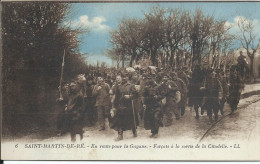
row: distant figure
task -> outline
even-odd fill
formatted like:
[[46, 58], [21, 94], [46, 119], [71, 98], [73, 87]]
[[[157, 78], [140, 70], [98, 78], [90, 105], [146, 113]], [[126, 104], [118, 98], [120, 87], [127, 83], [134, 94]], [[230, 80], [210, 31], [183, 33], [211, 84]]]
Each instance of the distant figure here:
[[246, 57], [244, 56], [242, 51], [240, 51], [240, 55], [237, 59], [238, 64], [244, 65], [248, 64], [246, 62]]
[[246, 57], [244, 56], [242, 51], [240, 51], [240, 55], [237, 59], [238, 65], [238, 70], [240, 74], [240, 75], [244, 81], [246, 73], [248, 73], [248, 69], [249, 70], [247, 66], [248, 64], [246, 60]]

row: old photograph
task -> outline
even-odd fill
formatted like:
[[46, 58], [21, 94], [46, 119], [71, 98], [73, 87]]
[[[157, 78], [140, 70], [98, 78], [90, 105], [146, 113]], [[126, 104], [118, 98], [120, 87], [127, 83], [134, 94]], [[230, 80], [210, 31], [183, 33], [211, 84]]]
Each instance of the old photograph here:
[[110, 1], [14, 1], [3, 1], [0, 6], [1, 16], [1, 132], [1, 160], [133, 160], [202, 161], [260, 161], [260, 2], [184, 1]]

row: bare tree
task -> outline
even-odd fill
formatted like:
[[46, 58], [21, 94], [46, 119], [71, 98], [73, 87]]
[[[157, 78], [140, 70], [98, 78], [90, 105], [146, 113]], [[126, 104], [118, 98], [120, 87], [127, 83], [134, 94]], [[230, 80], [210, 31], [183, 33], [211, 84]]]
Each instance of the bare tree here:
[[248, 56], [250, 60], [250, 65], [249, 70], [251, 79], [254, 79], [254, 75], [253, 71], [254, 65], [254, 59], [256, 51], [260, 48], [260, 44], [257, 44], [256, 41], [260, 38], [255, 38], [257, 37], [257, 33], [254, 31], [256, 27], [255, 26], [252, 20], [250, 20], [244, 17], [239, 17], [237, 22], [236, 22], [239, 29], [241, 33], [238, 35], [238, 39], [240, 42], [243, 48], [245, 48]]
[[170, 57], [169, 58], [169, 62], [170, 66], [173, 66], [173, 62], [174, 56], [176, 50], [183, 45], [187, 37], [188, 17], [189, 16], [187, 12], [180, 9], [169, 9], [167, 13], [169, 16], [165, 18], [165, 40], [164, 47], [166, 47], [170, 49], [169, 53], [168, 53]]
[[[214, 22], [211, 31], [210, 41], [211, 51], [213, 58], [213, 60], [211, 64], [211, 68], [215, 62], [215, 67], [219, 67], [219, 65], [221, 62], [221, 58], [225, 55], [232, 44], [235, 37], [234, 35], [229, 34], [229, 31], [231, 27], [226, 26], [226, 20], [214, 20]], [[217, 62], [219, 63], [216, 63]]]
[[149, 54], [152, 64], [156, 66], [158, 65], [158, 58], [157, 58], [160, 48], [162, 48], [164, 41], [163, 43], [164, 33], [164, 20], [165, 10], [159, 7], [154, 7], [156, 8], [152, 8], [149, 13], [145, 13], [144, 26], [144, 38], [141, 45], [142, 49], [144, 50], [146, 54]]
[[197, 9], [194, 15], [190, 16], [189, 18], [189, 22], [188, 35], [190, 39], [191, 43], [191, 48], [193, 56], [193, 61], [198, 61], [196, 62], [201, 63], [201, 54], [203, 50], [205, 47], [203, 46], [207, 45], [208, 40], [211, 35], [211, 30], [214, 23], [214, 17], [212, 16], [207, 15], [207, 16], [204, 15], [201, 9]]
[[115, 54], [120, 56], [123, 63], [128, 57], [130, 60], [130, 66], [132, 66], [132, 63], [137, 59], [140, 54], [141, 51], [140, 46], [142, 38], [142, 30], [143, 26], [141, 21], [134, 18], [123, 18], [120, 22], [120, 23], [117, 30], [114, 30], [110, 32], [112, 38], [111, 43], [115, 46], [114, 49], [117, 49]]

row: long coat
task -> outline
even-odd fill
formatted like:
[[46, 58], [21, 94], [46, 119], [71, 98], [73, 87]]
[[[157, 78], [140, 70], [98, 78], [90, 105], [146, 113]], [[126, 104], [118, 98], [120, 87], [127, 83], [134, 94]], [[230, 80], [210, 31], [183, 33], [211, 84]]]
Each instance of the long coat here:
[[83, 99], [84, 99], [82, 94], [79, 92], [77, 93], [70, 93], [68, 98], [67, 111], [67, 115], [69, 123], [69, 131], [74, 134], [80, 134], [82, 133], [83, 125], [83, 103], [84, 105]]
[[[135, 85], [133, 85], [129, 83], [124, 83], [126, 84], [118, 84], [114, 85], [112, 89], [115, 96], [114, 102], [114, 108], [116, 109], [116, 113], [114, 117], [114, 118], [111, 119], [110, 126], [113, 129], [117, 131], [120, 129], [124, 131], [126, 130], [130, 130], [135, 126], [139, 125], [138, 114], [138, 109], [136, 109], [134, 105], [133, 100], [138, 98], [137, 92], [134, 86]], [[128, 99], [127, 100], [124, 96], [126, 95], [130, 95], [130, 98]]]
[[217, 79], [219, 78], [211, 77], [207, 77], [204, 84], [205, 88], [205, 103], [202, 105], [206, 108], [205, 109], [215, 108], [218, 109], [220, 104], [219, 99], [220, 95], [222, 98], [223, 92], [223, 88], [222, 90], [221, 82]]
[[244, 83], [242, 79], [238, 74], [232, 73], [230, 75], [230, 84], [229, 91], [228, 102], [230, 105], [232, 109], [238, 108], [237, 107], [237, 106], [240, 100], [241, 93], [244, 88]]
[[161, 120], [162, 118], [161, 101], [163, 97], [163, 96], [160, 95], [159, 86], [155, 84], [156, 85], [150, 86], [146, 86], [144, 89], [142, 93], [144, 104], [146, 105], [146, 109], [144, 115], [144, 127], [146, 130], [150, 130], [152, 128], [154, 119], [155, 119], [155, 115], [158, 115], [159, 118], [156, 119]]
[[196, 106], [199, 105], [197, 106], [202, 106], [203, 93], [200, 89], [201, 86], [203, 81], [203, 73], [200, 68], [198, 68], [193, 71], [191, 79], [189, 85], [188, 90], [189, 90], [188, 94], [189, 100], [188, 105], [190, 106], [194, 106], [192, 105]]

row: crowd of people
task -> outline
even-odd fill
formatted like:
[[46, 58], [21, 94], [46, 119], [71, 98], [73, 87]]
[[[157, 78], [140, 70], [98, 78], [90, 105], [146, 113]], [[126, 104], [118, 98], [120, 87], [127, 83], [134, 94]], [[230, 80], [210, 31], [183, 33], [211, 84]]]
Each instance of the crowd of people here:
[[[145, 68], [139, 67], [122, 69], [108, 68], [95, 68], [87, 71], [85, 75], [80, 75], [75, 79], [61, 87], [61, 97], [57, 100], [64, 109], [58, 120], [58, 128], [61, 133], [70, 132], [72, 141], [76, 141], [76, 135], [79, 134], [83, 139], [83, 126], [98, 126], [100, 132], [106, 129], [105, 123], [107, 118], [110, 128], [115, 130], [118, 134], [116, 141], [123, 140], [123, 131], [132, 130], [133, 136], [137, 137], [137, 127], [142, 123], [145, 129], [151, 131], [151, 138], [158, 138], [159, 128], [163, 126], [167, 127], [172, 125], [174, 119], [179, 120], [184, 115], [187, 107], [194, 108], [196, 115], [194, 119], [198, 119], [206, 111], [210, 124], [218, 120], [219, 111], [222, 116], [224, 113], [223, 107], [226, 102], [230, 105], [231, 112], [235, 111], [239, 102], [241, 93], [244, 88], [244, 82], [240, 72], [240, 65], [239, 64], [230, 66], [219, 65], [219, 68], [203, 68], [199, 65], [195, 65], [192, 71], [187, 67], [182, 67], [178, 69], [162, 68], [158, 68], [151, 66]], [[163, 124], [163, 117], [165, 117], [165, 123]]]

